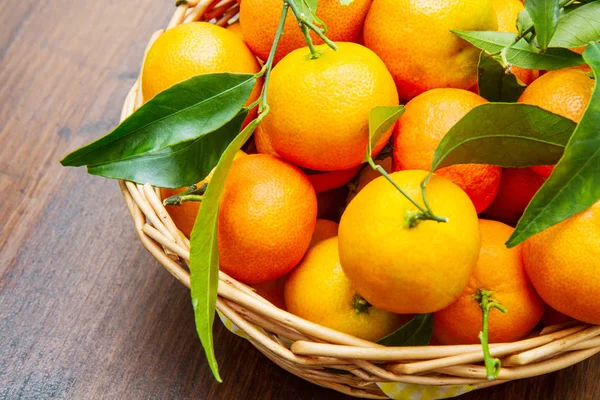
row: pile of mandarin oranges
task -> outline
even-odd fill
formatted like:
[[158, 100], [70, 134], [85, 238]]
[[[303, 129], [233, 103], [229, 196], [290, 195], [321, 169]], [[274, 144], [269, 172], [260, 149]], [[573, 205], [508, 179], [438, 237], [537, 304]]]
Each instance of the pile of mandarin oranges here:
[[[515, 20], [524, 7], [520, 0], [355, 0], [350, 2], [319, 0], [317, 15], [327, 27], [327, 36], [338, 45], [335, 52], [312, 34], [320, 57], [310, 57], [306, 41], [294, 18], [287, 19], [267, 89], [270, 111], [232, 165], [221, 198], [218, 219], [218, 246], [221, 271], [251, 286], [273, 304], [303, 318], [373, 342], [393, 332], [417, 314], [433, 314], [435, 344], [477, 343], [483, 317], [477, 297], [485, 291], [508, 312], [492, 309], [489, 315], [489, 342], [507, 342], [521, 339], [541, 324], [554, 324], [573, 319], [600, 325], [600, 307], [596, 307], [600, 285], [600, 203], [508, 249], [505, 244], [530, 200], [552, 172], [552, 166], [513, 169], [477, 164], [455, 165], [438, 170], [427, 185], [428, 206], [448, 222], [424, 220], [410, 226], [405, 217], [415, 206], [375, 170], [364, 164], [369, 114], [374, 107], [405, 105], [403, 116], [374, 143], [372, 156], [404, 191], [422, 205], [421, 183], [428, 174], [436, 147], [448, 131], [472, 109], [488, 101], [477, 94], [478, 49], [451, 33], [450, 29], [516, 32]], [[152, 45], [143, 64], [142, 85], [144, 100], [192, 76], [218, 72], [257, 73], [269, 55], [280, 19], [282, 0], [241, 0], [239, 21], [225, 28], [204, 22], [187, 23], [166, 31]], [[541, 72], [513, 67], [513, 72], [527, 87], [518, 101], [534, 105], [578, 122], [590, 101], [594, 83], [583, 67]], [[201, 203], [189, 202], [167, 208], [179, 229], [189, 237]], [[255, 103], [265, 82], [259, 79], [247, 104]], [[162, 190], [163, 199], [186, 189]]]

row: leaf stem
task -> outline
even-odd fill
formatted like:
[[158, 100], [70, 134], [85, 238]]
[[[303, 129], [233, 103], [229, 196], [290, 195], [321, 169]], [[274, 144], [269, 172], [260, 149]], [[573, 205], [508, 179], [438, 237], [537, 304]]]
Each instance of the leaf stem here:
[[325, 34], [326, 30], [316, 25], [306, 17], [302, 11], [298, 8], [297, 4], [293, 1], [284, 0], [286, 5], [287, 3], [292, 11], [299, 24], [301, 25], [301, 29], [305, 37], [306, 42], [311, 52], [311, 56], [313, 59], [318, 58], [320, 54], [318, 53], [310, 36], [310, 32], [311, 30], [317, 34], [317, 36], [333, 50], [337, 50], [337, 46], [334, 42], [327, 38]]
[[488, 340], [489, 336], [489, 312], [493, 307], [504, 313], [508, 310], [498, 302], [492, 299], [493, 292], [481, 288], [476, 295], [475, 300], [479, 302], [479, 305], [482, 311], [482, 330], [478, 336], [481, 343], [484, 356], [484, 361], [486, 369], [487, 379], [491, 381], [496, 380], [498, 377], [499, 372], [501, 368], [501, 361], [497, 358], [493, 358], [490, 353]]
[[163, 206], [178, 206], [185, 202], [190, 201], [202, 201], [202, 198], [206, 190], [208, 185], [207, 183], [203, 183], [201, 186], [193, 185], [191, 186], [183, 192], [173, 196], [171, 196], [163, 200]]
[[267, 102], [267, 94], [270, 77], [276, 53], [284, 28], [287, 15], [290, 5], [289, 1], [284, 1], [281, 16], [272, 47], [268, 58], [261, 72], [264, 71], [265, 78], [260, 99], [259, 114], [268, 113], [269, 109]]

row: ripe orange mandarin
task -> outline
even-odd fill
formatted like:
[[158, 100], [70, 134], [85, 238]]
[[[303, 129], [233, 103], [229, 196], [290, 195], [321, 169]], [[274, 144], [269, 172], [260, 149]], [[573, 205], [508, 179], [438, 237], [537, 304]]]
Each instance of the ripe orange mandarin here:
[[473, 344], [479, 342], [478, 335], [482, 328], [482, 311], [476, 298], [480, 290], [492, 291], [492, 300], [497, 301], [508, 310], [505, 314], [496, 309], [491, 309], [489, 315], [489, 342], [511, 342], [521, 339], [535, 327], [544, 313], [545, 305], [536, 293], [527, 276], [523, 264], [521, 246], [507, 249], [505, 243], [513, 232], [512, 228], [497, 221], [480, 220], [481, 241], [481, 253], [467, 286], [458, 299], [448, 307], [434, 314], [434, 336], [442, 344]]
[[222, 195], [218, 219], [218, 245], [221, 269], [234, 278], [247, 283], [258, 283], [277, 279], [291, 270], [302, 258], [310, 243], [316, 222], [317, 204], [315, 192], [307, 178], [298, 168], [278, 158], [257, 154], [243, 157], [234, 162], [228, 175]]
[[[311, 59], [308, 48], [304, 48], [293, 51], [277, 64], [272, 71], [267, 95], [271, 110], [261, 124], [263, 133], [268, 136], [273, 150], [282, 157], [301, 167], [319, 171], [337, 171], [353, 168], [363, 163], [368, 142], [368, 120], [371, 110], [377, 106], [398, 106], [398, 97], [392, 78], [382, 61], [371, 51], [365, 47], [354, 43], [339, 43], [337, 52], [324, 45], [316, 47], [321, 54], [317, 59]], [[375, 154], [383, 148], [392, 132], [391, 127], [374, 147]]]

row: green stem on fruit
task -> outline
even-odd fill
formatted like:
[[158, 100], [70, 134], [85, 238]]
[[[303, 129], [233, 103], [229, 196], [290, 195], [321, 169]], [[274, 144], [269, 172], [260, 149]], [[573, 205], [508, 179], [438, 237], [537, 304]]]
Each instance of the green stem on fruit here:
[[498, 377], [499, 372], [501, 368], [501, 361], [497, 358], [493, 358], [490, 353], [488, 340], [489, 336], [489, 312], [493, 307], [504, 313], [508, 310], [498, 302], [492, 299], [493, 292], [488, 290], [480, 289], [475, 296], [475, 300], [479, 302], [479, 305], [482, 311], [482, 330], [478, 336], [481, 343], [484, 355], [484, 361], [486, 369], [487, 379], [491, 381], [496, 380]]
[[367, 156], [367, 161], [373, 170], [377, 171], [387, 179], [396, 189], [418, 209], [418, 211], [414, 211], [408, 210], [405, 215], [406, 219], [405, 223], [405, 227], [410, 228], [414, 228], [421, 222], [427, 220], [432, 220], [438, 222], [448, 222], [447, 218], [435, 215], [429, 207], [428, 203], [426, 200], [424, 190], [423, 193], [424, 202], [426, 205], [426, 209], [418, 203], [396, 183], [384, 168], [374, 162], [371, 156]]
[[357, 314], [364, 313], [369, 313], [369, 308], [373, 306], [372, 305], [358, 293], [356, 293], [353, 298], [351, 302], [351, 305]]
[[178, 206], [185, 202], [192, 201], [196, 201], [200, 202], [206, 190], [208, 185], [207, 183], [203, 183], [201, 186], [193, 185], [189, 187], [183, 192], [173, 196], [171, 196], [163, 200], [163, 206]]
[[337, 45], [325, 36], [326, 29], [316, 25], [310, 20], [306, 16], [293, 1], [284, 0], [284, 3], [288, 5], [300, 25], [302, 31], [306, 42], [311, 52], [311, 59], [316, 59], [321, 55], [315, 47], [311, 37], [310, 36], [310, 31], [312, 31], [332, 49], [337, 51]]

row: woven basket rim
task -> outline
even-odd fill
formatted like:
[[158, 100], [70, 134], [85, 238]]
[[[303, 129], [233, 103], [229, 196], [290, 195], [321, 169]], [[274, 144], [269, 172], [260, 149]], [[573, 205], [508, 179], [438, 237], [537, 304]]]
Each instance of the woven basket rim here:
[[[547, 327], [523, 340], [510, 343], [490, 344], [491, 356], [502, 358], [502, 367], [498, 381], [491, 382], [486, 379], [485, 369], [481, 364], [483, 357], [480, 345], [397, 347], [387, 347], [330, 329], [303, 319], [278, 308], [259, 295], [252, 288], [219, 271], [217, 310], [246, 334], [247, 339], [269, 359], [284, 369], [310, 382], [355, 397], [382, 399], [389, 398], [376, 383], [387, 382], [432, 386], [467, 385], [472, 390], [557, 371], [584, 360], [600, 352], [600, 327], [575, 321]], [[189, 288], [191, 279], [188, 270], [190, 242], [177, 228], [161, 201], [159, 188], [119, 180], [119, 186], [134, 223], [137, 235], [144, 246], [172, 275]], [[239, 7], [235, 0], [189, 0], [177, 6], [166, 30], [183, 23], [205, 20], [223, 27], [238, 20]], [[126, 97], [121, 116], [121, 122], [143, 104], [139, 77]], [[158, 30], [151, 36], [146, 53], [152, 44], [165, 30]]]

